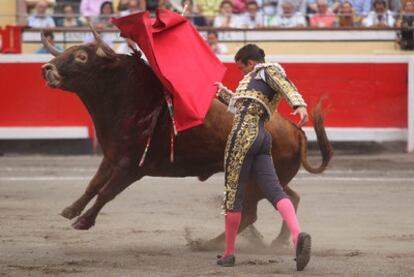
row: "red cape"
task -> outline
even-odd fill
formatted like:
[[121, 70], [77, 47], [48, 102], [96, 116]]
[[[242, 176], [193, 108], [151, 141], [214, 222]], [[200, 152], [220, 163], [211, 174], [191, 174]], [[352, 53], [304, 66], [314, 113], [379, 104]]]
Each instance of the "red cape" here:
[[199, 33], [187, 19], [176, 13], [166, 10], [157, 10], [155, 19], [151, 19], [149, 12], [139, 13], [124, 17], [113, 19], [113, 23], [119, 28], [122, 37], [129, 38], [137, 43], [146, 56], [150, 65], [168, 92], [172, 94], [174, 106], [174, 117], [178, 132], [193, 127], [202, 123], [214, 97], [216, 92], [215, 82], [221, 82], [226, 71], [225, 67], [211, 50]]

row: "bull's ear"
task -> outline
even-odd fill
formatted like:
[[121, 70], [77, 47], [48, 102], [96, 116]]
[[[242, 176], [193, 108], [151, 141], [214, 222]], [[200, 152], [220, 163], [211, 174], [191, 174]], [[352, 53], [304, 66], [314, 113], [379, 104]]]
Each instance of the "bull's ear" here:
[[107, 58], [111, 59], [116, 57], [116, 54], [108, 45], [99, 43], [97, 45], [96, 51], [96, 55], [103, 58]]
[[98, 43], [96, 50], [96, 54], [97, 56], [102, 58], [103, 63], [101, 65], [103, 69], [109, 69], [114, 68], [120, 65], [121, 64], [121, 60], [120, 58], [109, 46], [105, 45], [99, 45]]

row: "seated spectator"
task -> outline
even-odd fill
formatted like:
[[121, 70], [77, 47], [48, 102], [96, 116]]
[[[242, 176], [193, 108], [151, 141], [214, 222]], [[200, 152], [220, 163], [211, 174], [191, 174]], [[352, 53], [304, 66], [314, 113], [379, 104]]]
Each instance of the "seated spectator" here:
[[305, 17], [299, 12], [295, 11], [295, 7], [293, 3], [289, 0], [286, 0], [281, 4], [283, 13], [279, 15], [277, 15], [271, 19], [270, 18], [269, 24], [270, 26], [285, 27], [303, 27], [307, 25], [306, 22]]
[[215, 16], [219, 14], [220, 6], [222, 1], [220, 0], [197, 0], [197, 8], [198, 12], [206, 18], [208, 26], [209, 25], [210, 26], [213, 24]]
[[[64, 50], [63, 48], [58, 45], [55, 44], [54, 40], [54, 36], [52, 32], [44, 32], [44, 35], [47, 41], [58, 50], [63, 52]], [[49, 51], [43, 46], [37, 50], [36, 53], [37, 54], [49, 54]]]
[[334, 23], [335, 23], [336, 19], [335, 15], [328, 9], [328, 1], [326, 0], [318, 0], [317, 3], [317, 12], [316, 14], [311, 16], [310, 19], [310, 26], [313, 27], [333, 27]]
[[346, 1], [339, 5], [337, 16], [337, 20], [334, 25], [336, 27], [355, 27], [360, 26], [360, 18], [356, 16], [355, 17], [355, 12], [351, 3]]
[[237, 14], [241, 14], [246, 12], [247, 10], [247, 4], [251, 1], [249, 0], [233, 0], [233, 13]]
[[338, 0], [341, 2], [339, 3], [349, 2], [352, 6], [356, 14], [356, 16], [366, 16], [371, 10], [371, 0]]
[[244, 28], [250, 28], [250, 29], [262, 27], [264, 26], [264, 19], [263, 14], [259, 11], [259, 7], [257, 2], [255, 1], [249, 1], [247, 5], [247, 11], [241, 18], [241, 27]]
[[407, 0], [404, 4], [399, 18], [398, 19], [396, 25], [401, 30], [397, 34], [397, 41], [400, 46], [401, 50], [414, 50], [414, 28], [413, 30], [414, 24], [414, 2], [411, 0]]
[[196, 26], [206, 26], [207, 24], [206, 19], [201, 15], [195, 12], [194, 11], [193, 1], [191, 0], [182, 0], [181, 5], [182, 3], [183, 8], [186, 7], [187, 7], [185, 11], [184, 12], [184, 16]]
[[56, 26], [63, 27], [78, 27], [83, 25], [82, 23], [75, 15], [73, 7], [71, 5], [67, 4], [68, 5], [64, 5], [63, 10], [64, 17], [62, 18], [58, 18], [56, 21]]
[[88, 22], [91, 22], [92, 18], [94, 18], [100, 15], [100, 9], [103, 3], [109, 0], [81, 0], [80, 7], [80, 11], [81, 15], [85, 17]]
[[233, 5], [231, 1], [225, 0], [221, 2], [219, 15], [216, 16], [214, 20], [213, 26], [217, 28], [239, 28], [240, 26], [240, 21], [237, 15], [233, 14]]
[[[335, 13], [338, 9], [340, 4], [338, 0], [327, 0], [327, 6], [328, 10], [332, 12], [335, 11]], [[311, 13], [318, 13], [318, 5], [317, 0], [307, 0], [307, 2], [310, 14]]]
[[158, 9], [166, 9], [172, 11], [174, 11], [174, 8], [172, 4], [169, 0], [159, 0], [158, 3]]
[[[306, 16], [307, 8], [307, 1], [305, 0], [289, 0], [289, 1], [293, 7], [292, 13], [296, 13], [299, 14], [304, 17]], [[283, 8], [283, 3], [286, 1], [284, 0], [279, 0], [279, 3], [277, 9], [277, 13], [278, 15], [282, 15], [284, 13]]]
[[413, 27], [414, 25], [414, 2], [411, 0], [407, 0], [404, 4], [401, 14], [396, 23], [396, 27], [400, 28], [403, 27]]
[[128, 9], [120, 12], [120, 16], [125, 16], [140, 12], [144, 11], [141, 8], [140, 2], [137, 0], [129, 0], [128, 3]]
[[113, 15], [114, 17], [114, 12], [113, 5], [111, 1], [105, 1], [107, 2], [103, 2], [100, 8], [100, 15], [93, 20], [94, 25], [95, 24], [97, 23], [101, 23], [105, 26], [103, 27], [112, 27], [113, 25], [110, 20]]
[[28, 17], [28, 26], [35, 28], [46, 28], [55, 27], [55, 23], [52, 17], [47, 15], [46, 12], [48, 5], [46, 1], [40, 0], [42, 1], [37, 2], [35, 6], [35, 13], [32, 15]]
[[393, 18], [392, 12], [386, 9], [386, 4], [385, 0], [374, 0], [373, 4], [373, 8], [374, 10], [369, 13], [367, 17], [363, 19], [362, 24], [363, 26], [368, 27], [393, 27], [395, 23], [394, 16]]
[[218, 33], [214, 31], [209, 31], [207, 35], [207, 43], [210, 47], [213, 52], [217, 55], [223, 55], [228, 54], [228, 48], [223, 44], [219, 42], [218, 37]]
[[[262, 5], [261, 5], [264, 15], [268, 16], [272, 16], [276, 15], [278, 8], [277, 10], [278, 5], [278, 1], [276, 0], [262, 0]], [[261, 4], [259, 3], [258, 3], [259, 5]]]
[[129, 0], [119, 0], [117, 8], [118, 13], [119, 12], [124, 11], [128, 9], [128, 4]]
[[142, 2], [141, 10], [147, 10], [154, 14], [157, 7], [159, 7], [160, 4], [165, 8], [169, 8], [168, 7], [164, 5], [168, 5], [171, 3], [167, 3], [169, 1], [164, 1], [165, 3], [158, 3], [160, 2], [164, 2], [161, 0], [141, 0]]
[[400, 12], [401, 3], [402, 4], [404, 4], [408, 1], [401, 1], [400, 3], [400, 0], [386, 0], [386, 5], [387, 9], [388, 9], [395, 15], [399, 14]]

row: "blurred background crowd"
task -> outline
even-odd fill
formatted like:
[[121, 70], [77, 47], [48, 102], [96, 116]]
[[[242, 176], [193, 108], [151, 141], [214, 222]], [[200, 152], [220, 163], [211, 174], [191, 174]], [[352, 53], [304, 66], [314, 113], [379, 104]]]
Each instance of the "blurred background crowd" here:
[[[46, 38], [54, 45], [54, 32], [69, 32], [77, 27], [86, 27], [91, 23], [97, 31], [102, 33], [104, 40], [113, 47], [114, 36], [106, 35], [104, 30], [114, 29], [110, 19], [113, 17], [124, 16], [143, 11], [149, 11], [153, 16], [157, 8], [170, 10], [182, 14], [203, 32], [207, 42], [216, 54], [229, 54], [227, 46], [219, 42], [220, 33], [229, 29], [250, 30], [290, 28], [300, 30], [306, 30], [324, 28], [331, 28], [347, 30], [368, 28], [395, 29], [398, 37], [404, 35], [409, 38], [401, 41], [407, 41], [414, 45], [414, 31], [398, 31], [399, 28], [413, 28], [414, 16], [414, 0], [20, 0], [24, 7], [19, 9], [19, 17], [18, 24], [27, 28], [47, 28]], [[129, 51], [128, 45], [124, 42], [119, 48], [120, 54]], [[86, 43], [91, 42], [94, 38], [90, 35], [82, 39]], [[46, 49], [40, 48], [35, 51], [42, 54]], [[402, 40], [397, 37], [397, 42]]]
[[27, 25], [34, 28], [57, 27], [73, 27], [82, 26], [89, 22], [104, 27], [111, 27], [110, 18], [114, 16], [124, 16], [129, 14], [146, 10], [154, 13], [156, 8], [168, 9], [183, 13], [183, 7], [187, 6], [184, 15], [195, 25], [199, 27], [211, 26], [217, 28], [240, 28], [247, 29], [273, 27], [313, 27], [317, 28], [330, 27], [399, 27], [403, 24], [412, 25], [414, 14], [414, 0], [265, 0], [175, 0], [117, 0], [111, 1], [103, 0], [27, 0]]

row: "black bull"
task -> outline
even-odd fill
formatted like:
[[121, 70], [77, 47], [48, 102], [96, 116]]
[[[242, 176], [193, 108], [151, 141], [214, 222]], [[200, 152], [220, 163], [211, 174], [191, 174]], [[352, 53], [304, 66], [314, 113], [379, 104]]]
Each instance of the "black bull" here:
[[[49, 86], [76, 93], [89, 111], [95, 126], [97, 136], [103, 151], [103, 158], [98, 170], [81, 197], [62, 211], [61, 215], [69, 219], [77, 218], [73, 225], [75, 229], [88, 229], [94, 225], [98, 214], [105, 204], [113, 199], [129, 185], [145, 176], [179, 177], [197, 176], [202, 182], [215, 173], [223, 171], [223, 159], [226, 140], [232, 125], [232, 114], [227, 112], [227, 107], [218, 100], [213, 101], [203, 124], [194, 128], [179, 133], [176, 138], [175, 151], [175, 160], [172, 164], [169, 159], [171, 122], [165, 103], [160, 113], [146, 160], [142, 168], [138, 165], [150, 132], [149, 128], [154, 112], [163, 102], [163, 87], [149, 66], [144, 63], [138, 52], [131, 56], [115, 54], [100, 38], [98, 34], [94, 32], [97, 43], [71, 47], [61, 54], [42, 37], [44, 46], [56, 57], [43, 66], [43, 76]], [[266, 126], [273, 138], [272, 145], [272, 154], [278, 176], [285, 191], [290, 197], [297, 209], [300, 196], [287, 185], [297, 173], [301, 164], [311, 173], [320, 173], [327, 167], [333, 152], [325, 132], [320, 104], [313, 110], [313, 123], [322, 155], [322, 164], [316, 168], [311, 167], [307, 159], [307, 138], [302, 130], [276, 112]], [[239, 233], [257, 220], [257, 203], [264, 197], [252, 176], [247, 188]], [[289, 233], [284, 223], [275, 243], [285, 243], [289, 241]], [[210, 241], [210, 245], [223, 242], [224, 235], [222, 234]], [[92, 207], [82, 213], [85, 207], [96, 196], [96, 200]]]

